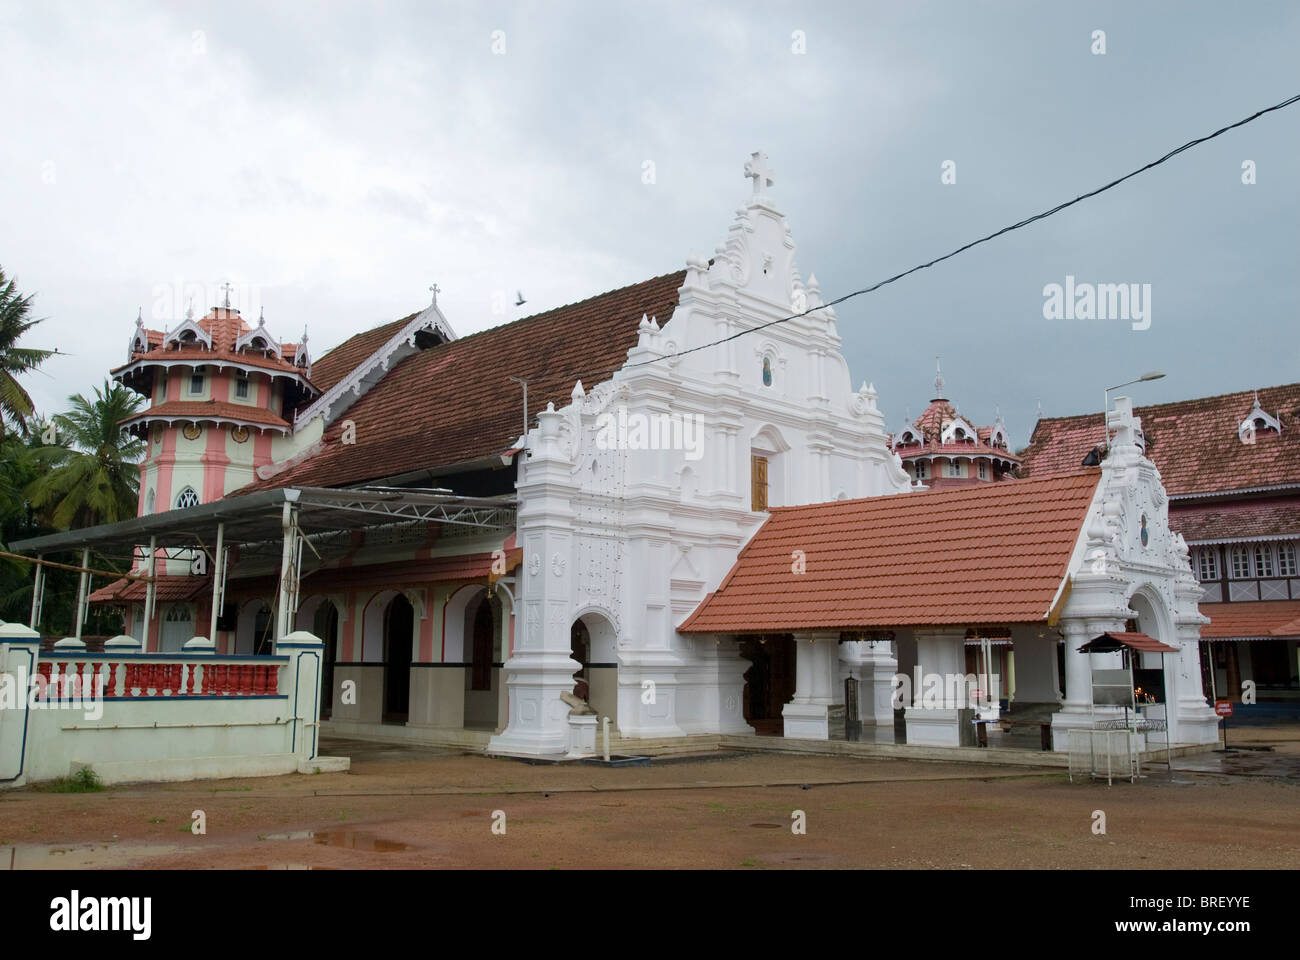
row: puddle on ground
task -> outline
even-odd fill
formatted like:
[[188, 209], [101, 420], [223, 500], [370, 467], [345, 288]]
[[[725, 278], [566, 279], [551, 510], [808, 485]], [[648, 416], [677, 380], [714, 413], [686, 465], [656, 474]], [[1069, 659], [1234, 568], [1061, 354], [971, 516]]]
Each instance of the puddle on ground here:
[[176, 845], [126, 845], [114, 843], [84, 843], [49, 845], [22, 844], [0, 847], [0, 870], [87, 869], [120, 867], [140, 858], [159, 856], [177, 851]]
[[[301, 840], [310, 839], [319, 845], [375, 852], [396, 852], [410, 849], [408, 844], [383, 839], [368, 831], [349, 830], [309, 831], [259, 835], [259, 840]], [[285, 867], [271, 867], [267, 869], [280, 869]]]
[[261, 865], [250, 868], [256, 870], [334, 870], [337, 868], [331, 867], [325, 867], [302, 864], [276, 864], [274, 865]]

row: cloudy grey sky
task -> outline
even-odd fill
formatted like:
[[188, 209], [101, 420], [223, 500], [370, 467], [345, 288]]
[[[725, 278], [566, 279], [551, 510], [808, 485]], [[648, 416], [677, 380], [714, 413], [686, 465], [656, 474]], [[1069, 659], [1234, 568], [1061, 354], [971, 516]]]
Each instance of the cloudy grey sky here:
[[[523, 290], [528, 314], [679, 268], [689, 251], [712, 252], [749, 189], [741, 168], [751, 150], [766, 150], [777, 177], [771, 196], [791, 221], [802, 272], [815, 271], [829, 300], [1121, 175], [1186, 141], [1299, 92], [1300, 5], [1292, 3], [785, 3], [535, 2], [68, 4], [0, 2], [0, 87], [6, 91], [6, 135], [0, 139], [0, 263], [48, 318], [32, 341], [71, 352], [28, 381], [43, 410], [92, 385], [123, 358], [138, 306], [155, 327], [186, 285], [231, 281], [281, 338], [295, 340], [307, 324], [316, 356], [354, 332], [422, 308], [436, 279], [448, 318], [462, 334], [515, 318], [514, 291]], [[999, 404], [1019, 445], [1026, 441], [1039, 399], [1048, 416], [1099, 409], [1103, 388], [1158, 367], [1168, 378], [1134, 389], [1139, 402], [1155, 402], [1299, 380], [1300, 104], [1220, 138], [1094, 200], [839, 308], [840, 329], [854, 378], [874, 380], [891, 429], [931, 398], [935, 354], [943, 354], [948, 396], [982, 424]], [[1043, 287], [1069, 276], [1088, 282], [1152, 284], [1151, 328], [1137, 332], [1124, 320], [1044, 320]], [[1106, 31], [1106, 55], [1092, 54], [1094, 29]], [[956, 163], [956, 184], [940, 182], [946, 160]], [[1257, 183], [1241, 183], [1245, 160], [1254, 161]], [[792, 53], [793, 32], [804, 31], [806, 54]], [[509, 299], [507, 313], [493, 313], [493, 294]], [[655, 163], [655, 184], [642, 183], [645, 161]], [[493, 52], [493, 31], [504, 31], [504, 54]]]

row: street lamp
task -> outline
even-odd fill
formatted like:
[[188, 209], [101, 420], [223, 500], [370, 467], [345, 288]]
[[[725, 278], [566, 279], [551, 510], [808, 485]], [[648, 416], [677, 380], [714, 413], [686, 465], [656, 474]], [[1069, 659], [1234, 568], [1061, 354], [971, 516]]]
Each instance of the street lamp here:
[[1109, 391], [1137, 383], [1158, 380], [1165, 376], [1164, 372], [1154, 371], [1149, 371], [1138, 378], [1107, 388], [1104, 392], [1103, 419], [1103, 440], [1104, 444], [1109, 442], [1108, 429], [1104, 421], [1109, 409]]

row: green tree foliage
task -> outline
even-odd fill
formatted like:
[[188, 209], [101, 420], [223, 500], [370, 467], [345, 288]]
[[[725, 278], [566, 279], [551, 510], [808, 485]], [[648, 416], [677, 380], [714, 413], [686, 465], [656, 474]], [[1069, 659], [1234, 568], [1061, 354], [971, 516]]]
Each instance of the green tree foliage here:
[[34, 412], [34, 405], [30, 396], [18, 380], [19, 376], [35, 369], [55, 351], [19, 346], [19, 340], [42, 320], [29, 318], [32, 295], [22, 297], [16, 290], [14, 281], [7, 278], [0, 267], [0, 434], [6, 433], [6, 426], [24, 433], [28, 430], [27, 420]]
[[24, 488], [29, 502], [38, 515], [56, 530], [110, 523], [136, 516], [138, 503], [138, 462], [144, 451], [144, 441], [122, 428], [121, 422], [137, 410], [143, 399], [125, 388], [107, 381], [102, 388], [96, 387], [93, 400], [79, 394], [69, 397], [70, 410], [53, 418], [57, 442], [35, 448], [32, 453], [42, 472]]

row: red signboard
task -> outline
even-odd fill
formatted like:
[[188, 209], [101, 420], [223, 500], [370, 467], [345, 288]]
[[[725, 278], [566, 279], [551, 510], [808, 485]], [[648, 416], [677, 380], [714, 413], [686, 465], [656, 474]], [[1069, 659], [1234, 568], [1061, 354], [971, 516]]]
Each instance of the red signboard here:
[[1229, 717], [1233, 715], [1233, 705], [1230, 701], [1221, 699], [1216, 701], [1214, 709], [1217, 715], [1224, 717]]

